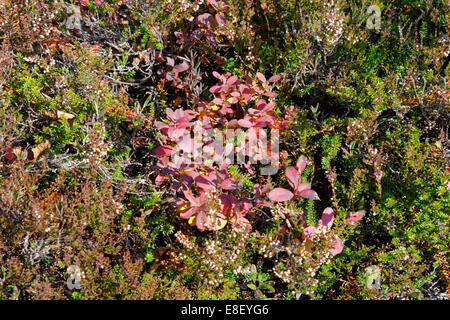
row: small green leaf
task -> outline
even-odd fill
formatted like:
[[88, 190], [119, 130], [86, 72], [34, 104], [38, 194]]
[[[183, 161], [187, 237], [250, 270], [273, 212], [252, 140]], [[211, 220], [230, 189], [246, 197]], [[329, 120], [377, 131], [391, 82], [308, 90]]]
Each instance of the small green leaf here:
[[257, 290], [257, 288], [255, 284], [249, 284], [247, 285], [248, 287], [249, 288], [253, 290]]

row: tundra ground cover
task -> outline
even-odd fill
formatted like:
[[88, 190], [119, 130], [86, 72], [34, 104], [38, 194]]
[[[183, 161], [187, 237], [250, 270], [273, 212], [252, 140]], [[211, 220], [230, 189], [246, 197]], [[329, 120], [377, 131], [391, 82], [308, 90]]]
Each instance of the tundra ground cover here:
[[70, 1], [6, 0], [0, 3], [0, 284], [0, 299], [448, 299], [449, 288], [449, 69], [449, 1], [304, 1], [246, 0], [138, 1]]

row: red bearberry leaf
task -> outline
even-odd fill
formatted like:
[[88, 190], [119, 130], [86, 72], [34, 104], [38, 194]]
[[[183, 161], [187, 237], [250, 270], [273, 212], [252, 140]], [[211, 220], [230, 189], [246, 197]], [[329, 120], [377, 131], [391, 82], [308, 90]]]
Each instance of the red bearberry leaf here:
[[225, 25], [227, 21], [224, 14], [222, 13], [217, 13], [215, 16], [215, 18], [217, 22], [220, 25], [218, 26], [222, 26]]
[[238, 187], [235, 182], [234, 179], [230, 178], [225, 179], [221, 184], [220, 182], [220, 187], [225, 190], [233, 190], [237, 188]]
[[196, 181], [198, 187], [206, 191], [210, 191], [214, 185], [214, 184], [210, 178], [206, 176], [200, 175], [195, 178], [195, 182]]
[[242, 127], [249, 128], [253, 126], [253, 123], [248, 120], [244, 119], [240, 119], [238, 122], [238, 124]]
[[170, 178], [169, 177], [166, 173], [162, 173], [158, 175], [155, 179], [155, 184], [158, 185], [162, 184], [163, 183]]
[[278, 81], [282, 78], [278, 75], [273, 75], [275, 76], [270, 77], [268, 81], [269, 83], [273, 83]]
[[300, 173], [302, 173], [306, 166], [306, 161], [307, 161], [306, 157], [302, 156], [301, 155], [297, 161], [296, 166], [298, 169]]
[[320, 199], [318, 195], [315, 191], [310, 189], [306, 189], [306, 190], [301, 191], [297, 193], [298, 196], [302, 198], [317, 200], [321, 200]]
[[229, 85], [233, 85], [238, 81], [238, 77], [236, 76], [232, 76], [227, 80], [227, 84]]
[[324, 226], [326, 226], [328, 230], [331, 228], [334, 218], [334, 212], [332, 208], [328, 207], [325, 209], [324, 210], [321, 219], [319, 222]]
[[175, 77], [175, 72], [171, 71], [169, 71], [168, 73], [167, 71], [166, 78], [166, 79], [170, 81], [174, 79]]
[[212, 87], [208, 90], [212, 93], [218, 93], [220, 92], [222, 87], [218, 85], [216, 85]]
[[175, 64], [175, 60], [173, 58], [167, 57], [166, 60], [167, 58], [167, 63], [168, 65], [173, 67]]
[[189, 69], [189, 67], [190, 67], [188, 63], [184, 62], [181, 62], [183, 63], [174, 66], [174, 68], [176, 71], [180, 73], [185, 71]]
[[268, 97], [273, 98], [277, 97], [278, 94], [270, 91], [266, 92], [263, 94]]
[[219, 98], [215, 98], [214, 100], [213, 98], [213, 103], [217, 105], [221, 105], [223, 102], [223, 100]]
[[343, 241], [337, 236], [335, 236], [334, 242], [333, 242], [331, 250], [330, 248], [330, 253], [334, 256], [342, 252], [343, 248]]
[[211, 26], [210, 25], [210, 22], [211, 14], [207, 13], [206, 13], [199, 15], [196, 19], [196, 23], [199, 25], [203, 25], [207, 27]]
[[286, 189], [282, 188], [274, 188], [268, 195], [269, 199], [273, 201], [287, 201], [291, 199], [294, 195], [292, 192]]
[[314, 226], [311, 226], [304, 228], [302, 232], [303, 237], [307, 239], [312, 239], [315, 235], [317, 232], [316, 228]]
[[216, 0], [207, 0], [210, 5], [213, 6], [214, 9], [218, 10], [219, 8]]
[[293, 189], [297, 189], [298, 186], [300, 181], [300, 175], [298, 171], [293, 167], [288, 167], [286, 170], [286, 175], [288, 182]]
[[356, 221], [357, 222], [360, 221], [365, 215], [365, 210], [360, 210], [356, 212], [350, 212], [345, 219], [344, 222], [349, 225], [354, 225]]
[[195, 214], [198, 209], [195, 207], [188, 207], [188, 208], [181, 212], [180, 215], [181, 218], [186, 219], [190, 218], [191, 216]]
[[204, 212], [202, 211], [200, 212], [199, 212], [196, 218], [196, 225], [199, 231], [204, 231], [205, 229], [205, 224], [207, 224], [208, 220], [208, 218]]
[[264, 83], [268, 82], [267, 81], [265, 77], [262, 73], [258, 72], [257, 71], [256, 75], [259, 80]]

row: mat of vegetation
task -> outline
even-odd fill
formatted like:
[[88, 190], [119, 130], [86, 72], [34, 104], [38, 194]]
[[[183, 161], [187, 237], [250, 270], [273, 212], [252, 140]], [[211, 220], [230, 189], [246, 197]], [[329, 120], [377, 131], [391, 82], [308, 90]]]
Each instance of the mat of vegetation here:
[[[448, 299], [450, 270], [449, 263], [450, 182], [449, 103], [450, 3], [446, 0], [345, 1], [341, 0], [128, 0], [2, 0], [0, 10], [0, 299]], [[242, 132], [221, 151], [214, 150], [208, 130]], [[199, 124], [204, 161], [192, 161], [196, 141], [182, 134]], [[251, 153], [250, 133], [259, 138], [270, 133], [278, 143], [278, 154], [271, 143]], [[215, 161], [216, 157], [238, 150], [245, 152], [241, 162]], [[263, 173], [270, 159], [273, 171]], [[175, 156], [180, 145], [184, 152]]]

